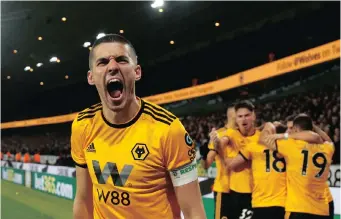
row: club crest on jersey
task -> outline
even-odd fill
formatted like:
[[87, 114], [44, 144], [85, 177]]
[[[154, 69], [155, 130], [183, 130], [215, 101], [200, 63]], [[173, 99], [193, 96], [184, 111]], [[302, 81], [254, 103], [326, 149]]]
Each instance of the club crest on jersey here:
[[135, 145], [131, 151], [132, 155], [135, 161], [136, 160], [142, 160], [142, 161], [146, 159], [149, 154], [149, 152], [148, 148], [146, 144], [138, 143], [136, 144]]
[[193, 141], [187, 132], [185, 135], [185, 141], [188, 146], [192, 147], [193, 143]]

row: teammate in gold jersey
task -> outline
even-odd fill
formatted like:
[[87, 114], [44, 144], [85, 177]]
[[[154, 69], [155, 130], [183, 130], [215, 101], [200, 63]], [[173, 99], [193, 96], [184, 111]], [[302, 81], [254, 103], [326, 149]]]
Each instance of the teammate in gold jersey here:
[[71, 155], [77, 165], [76, 170], [77, 188], [73, 211], [75, 219], [85, 219], [89, 218], [102, 219], [109, 219], [180, 218], [181, 210], [185, 218], [206, 218], [197, 177], [194, 142], [193, 142], [178, 118], [161, 107], [139, 98], [135, 94], [135, 82], [141, 78], [141, 68], [137, 63], [136, 53], [131, 43], [120, 35], [110, 34], [95, 41], [90, 52], [88, 79], [89, 84], [96, 86], [101, 102], [79, 113], [72, 125], [71, 146]]
[[[217, 150], [220, 157], [224, 152], [224, 148], [228, 147], [232, 149], [227, 156], [220, 158], [224, 160], [224, 164], [228, 166], [229, 159], [237, 156], [240, 150], [241, 150], [249, 143], [258, 141], [260, 133], [255, 127], [255, 120], [254, 105], [249, 101], [240, 101], [235, 106], [237, 129], [229, 133], [226, 133], [221, 136], [214, 130], [210, 133], [212, 141], [214, 142], [216, 150]], [[229, 209], [231, 215], [231, 219], [244, 219], [249, 218], [253, 215], [251, 204], [252, 180], [250, 165], [249, 163], [241, 167], [239, 171], [232, 171], [230, 174], [230, 191], [232, 203]]]
[[[229, 168], [236, 172], [239, 168], [239, 167], [249, 161], [252, 163], [251, 167], [253, 179], [252, 200], [253, 214], [252, 219], [275, 218], [284, 218], [285, 212], [285, 205], [287, 193], [286, 192], [286, 164], [284, 158], [275, 151], [269, 150], [266, 146], [262, 145], [257, 142], [250, 142], [247, 146], [240, 150], [239, 154], [235, 158], [230, 160]], [[293, 138], [306, 140], [310, 142], [318, 143], [321, 139], [319, 135], [314, 133], [295, 133], [290, 136]], [[284, 133], [288, 128], [277, 122], [275, 122], [276, 126], [264, 126], [261, 135], [265, 133], [273, 134], [276, 133]]]
[[[294, 219], [303, 219], [307, 218], [318, 219], [332, 219], [334, 216], [334, 206], [333, 201], [329, 187], [327, 183], [330, 165], [331, 165], [334, 148], [333, 144], [329, 141], [322, 141], [318, 144], [310, 144], [305, 141], [290, 139], [288, 134], [284, 135], [276, 134], [278, 135], [262, 135], [259, 142], [265, 145], [272, 150], [277, 150], [279, 154], [283, 155], [287, 164], [287, 197], [285, 209], [287, 213], [285, 218]], [[294, 119], [292, 133], [312, 131], [314, 126], [310, 117], [301, 113]], [[323, 140], [328, 140], [328, 136], [320, 134]], [[285, 140], [275, 140], [278, 139], [284, 139]]]
[[[203, 165], [205, 169], [209, 168], [215, 159], [216, 165], [217, 173], [216, 177], [214, 181], [213, 189], [214, 193], [215, 209], [215, 219], [227, 218], [231, 218], [230, 211], [231, 200], [229, 192], [230, 192], [230, 182], [229, 178], [230, 173], [226, 169], [222, 162], [224, 162], [218, 155], [217, 157], [217, 152], [214, 147], [214, 145], [211, 140], [208, 146], [209, 151], [207, 155], [207, 159], [203, 158]], [[229, 107], [227, 110], [227, 122], [226, 126], [217, 130], [218, 136], [223, 134], [232, 132], [235, 128], [235, 111], [233, 107]], [[230, 147], [226, 147], [223, 155], [228, 154], [231, 149]]]

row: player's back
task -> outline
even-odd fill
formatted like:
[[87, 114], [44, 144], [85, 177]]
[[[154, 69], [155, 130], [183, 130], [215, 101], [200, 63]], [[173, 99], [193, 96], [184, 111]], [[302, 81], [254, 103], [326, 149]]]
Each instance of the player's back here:
[[253, 182], [252, 197], [252, 208], [279, 206], [277, 207], [285, 207], [286, 195], [286, 164], [283, 157], [282, 157], [275, 151], [270, 150], [263, 145], [259, 144], [255, 142], [252, 142], [239, 152], [247, 161], [252, 161], [252, 166], [251, 166]]
[[334, 151], [334, 147], [331, 143], [317, 144], [310, 144], [306, 142], [298, 140], [288, 139], [290, 140], [281, 140], [277, 141], [277, 145], [279, 153], [283, 154], [285, 158], [287, 166], [287, 196], [286, 211], [295, 212], [306, 213], [318, 215], [329, 215], [329, 203], [332, 199], [328, 184], [327, 183], [329, 171]]
[[74, 145], [81, 144], [78, 148], [72, 147], [72, 157], [78, 165], [87, 166], [93, 184], [94, 218], [98, 219], [117, 218], [121, 219], [140, 218], [180, 218], [180, 209], [176, 199], [174, 188], [170, 177], [169, 170], [179, 174], [175, 177], [187, 176], [196, 166], [188, 166], [186, 170], [178, 173], [176, 169], [187, 165], [195, 159], [195, 152], [192, 147], [193, 143], [178, 118], [162, 108], [146, 101], [141, 100], [141, 109], [133, 119], [127, 123], [117, 125], [109, 123], [102, 114], [100, 105], [95, 106], [80, 113], [73, 125], [73, 132], [82, 132], [79, 139], [72, 139]]

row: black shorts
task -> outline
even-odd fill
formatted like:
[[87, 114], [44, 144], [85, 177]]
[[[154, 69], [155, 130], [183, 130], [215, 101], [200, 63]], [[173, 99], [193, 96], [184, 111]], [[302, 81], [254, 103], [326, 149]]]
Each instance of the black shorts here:
[[329, 216], [324, 216], [311, 214], [305, 213], [291, 212], [287, 212], [286, 218], [289, 219], [334, 219], [334, 203], [333, 201], [329, 203]]
[[230, 215], [232, 216], [227, 219], [249, 219], [252, 217], [253, 213], [251, 203], [252, 196], [251, 193], [239, 193], [232, 190], [230, 191], [232, 204], [230, 208], [231, 210]]
[[283, 207], [256, 207], [258, 208], [253, 208], [253, 214], [252, 219], [264, 219], [268, 218], [275, 219], [284, 219], [285, 215], [285, 208]]
[[215, 219], [227, 218], [230, 219], [231, 215], [229, 214], [230, 210], [230, 205], [232, 204], [231, 199], [231, 195], [228, 193], [214, 192], [215, 211], [214, 216]]

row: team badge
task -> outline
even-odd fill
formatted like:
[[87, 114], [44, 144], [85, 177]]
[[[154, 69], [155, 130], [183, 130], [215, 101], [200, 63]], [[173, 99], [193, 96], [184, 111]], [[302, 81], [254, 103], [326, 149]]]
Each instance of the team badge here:
[[148, 155], [149, 155], [149, 151], [146, 144], [138, 143], [136, 144], [135, 145], [131, 151], [132, 155], [135, 161], [136, 160], [145, 160]]

